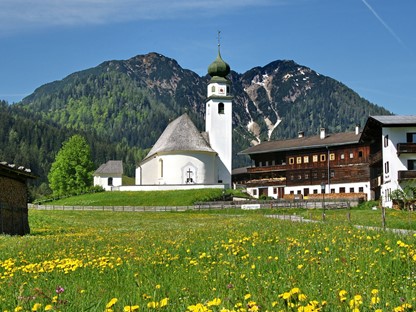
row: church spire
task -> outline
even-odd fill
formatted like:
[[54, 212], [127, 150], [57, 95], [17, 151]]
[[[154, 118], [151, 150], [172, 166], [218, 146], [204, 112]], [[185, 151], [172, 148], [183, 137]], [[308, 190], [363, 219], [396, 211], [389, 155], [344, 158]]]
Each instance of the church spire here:
[[229, 80], [225, 77], [230, 73], [230, 66], [222, 59], [220, 51], [220, 31], [218, 31], [218, 54], [216, 59], [209, 65], [208, 70], [208, 74], [212, 77], [211, 81], [214, 80]]

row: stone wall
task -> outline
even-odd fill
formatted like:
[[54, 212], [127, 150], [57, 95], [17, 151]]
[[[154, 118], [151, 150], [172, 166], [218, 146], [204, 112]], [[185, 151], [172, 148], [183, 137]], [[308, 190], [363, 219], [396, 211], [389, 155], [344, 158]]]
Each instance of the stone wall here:
[[30, 231], [28, 217], [28, 208], [27, 204], [28, 196], [28, 192], [26, 183], [27, 182], [5, 176], [0, 176], [0, 233], [14, 235], [22, 235], [29, 234]]

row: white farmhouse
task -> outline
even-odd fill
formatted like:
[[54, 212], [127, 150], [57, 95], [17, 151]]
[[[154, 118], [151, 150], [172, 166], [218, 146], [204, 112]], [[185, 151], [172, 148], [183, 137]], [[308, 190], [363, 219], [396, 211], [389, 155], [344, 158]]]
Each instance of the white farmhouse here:
[[416, 116], [369, 116], [363, 132], [363, 139], [372, 141], [372, 150], [373, 160], [381, 159], [373, 163], [380, 163], [372, 168], [374, 172], [373, 176], [377, 177], [380, 188], [380, 197], [384, 207], [392, 207], [393, 203], [390, 195], [395, 190], [401, 190], [410, 183], [416, 183]]
[[109, 191], [113, 189], [114, 187], [118, 187], [122, 185], [123, 166], [122, 161], [118, 160], [111, 160], [106, 163], [101, 165], [94, 173], [94, 186], [102, 186], [105, 190]]

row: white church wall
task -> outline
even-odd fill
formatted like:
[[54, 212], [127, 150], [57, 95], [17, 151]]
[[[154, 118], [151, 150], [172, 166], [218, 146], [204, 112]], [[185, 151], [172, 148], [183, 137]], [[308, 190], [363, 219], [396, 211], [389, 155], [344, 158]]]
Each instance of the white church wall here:
[[164, 154], [157, 155], [146, 162], [136, 169], [136, 184], [139, 185], [177, 184], [217, 184], [216, 177], [216, 155], [213, 153], [191, 152], [182, 152], [178, 153]]

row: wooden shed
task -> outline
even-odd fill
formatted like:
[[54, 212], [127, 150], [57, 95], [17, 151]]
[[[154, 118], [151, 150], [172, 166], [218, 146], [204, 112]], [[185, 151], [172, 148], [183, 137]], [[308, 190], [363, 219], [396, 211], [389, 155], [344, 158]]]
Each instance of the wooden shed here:
[[28, 190], [27, 183], [28, 179], [33, 179], [37, 177], [32, 174], [30, 170], [21, 166], [19, 167], [13, 164], [9, 164], [5, 162], [0, 162], [0, 233], [12, 235], [22, 235], [29, 234], [30, 230], [28, 218]]

